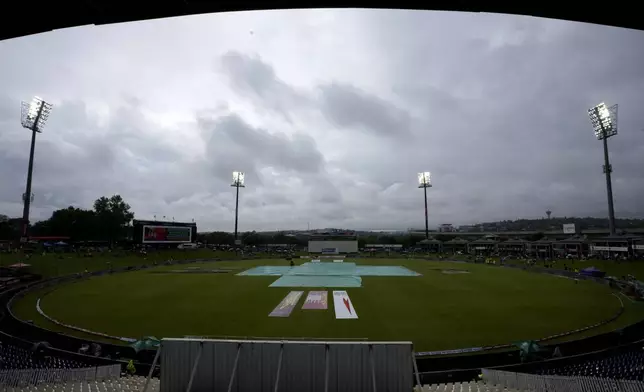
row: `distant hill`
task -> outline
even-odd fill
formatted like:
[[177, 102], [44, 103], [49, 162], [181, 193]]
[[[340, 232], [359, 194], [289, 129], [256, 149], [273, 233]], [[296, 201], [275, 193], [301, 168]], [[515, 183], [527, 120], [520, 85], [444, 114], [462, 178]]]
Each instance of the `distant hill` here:
[[[485, 230], [519, 231], [523, 230], [530, 231], [539, 231], [560, 230], [563, 224], [570, 223], [574, 223], [578, 229], [584, 230], [591, 229], [608, 229], [608, 222], [607, 218], [582, 217], [551, 217], [550, 219], [546, 218], [538, 219], [522, 219], [513, 221], [509, 220], [497, 222], [488, 222], [477, 225]], [[636, 228], [644, 228], [644, 219], [616, 219], [616, 228], [626, 230]]]

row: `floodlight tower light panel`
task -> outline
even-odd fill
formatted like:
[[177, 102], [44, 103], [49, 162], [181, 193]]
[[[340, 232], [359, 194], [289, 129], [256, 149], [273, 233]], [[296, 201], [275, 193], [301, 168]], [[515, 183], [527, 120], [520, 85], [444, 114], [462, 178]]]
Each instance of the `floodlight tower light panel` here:
[[233, 174], [233, 182], [232, 186], [244, 187], [245, 185], [245, 174], [244, 172], [234, 171]]
[[431, 173], [429, 172], [420, 172], [422, 173], [418, 173], [418, 187], [420, 188], [424, 188], [431, 187]]
[[53, 105], [44, 101], [38, 97], [34, 97], [31, 102], [21, 102], [21, 123], [23, 127], [40, 133], [44, 127], [52, 110]]
[[36, 116], [31, 113], [31, 103], [22, 101], [21, 104], [21, 123], [23, 127], [29, 129], [33, 128]]
[[610, 116], [612, 126], [609, 133], [609, 136], [612, 136], [617, 135], [618, 131], [618, 104], [615, 104], [607, 108]]
[[616, 104], [608, 108], [604, 102], [588, 110], [589, 115], [595, 136], [599, 140], [613, 136], [617, 134], [617, 104]]

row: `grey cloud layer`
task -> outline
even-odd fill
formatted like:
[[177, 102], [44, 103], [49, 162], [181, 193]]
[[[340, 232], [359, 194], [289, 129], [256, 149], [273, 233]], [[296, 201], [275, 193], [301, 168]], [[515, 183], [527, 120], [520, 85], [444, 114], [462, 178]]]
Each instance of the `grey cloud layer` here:
[[[431, 224], [456, 223], [541, 216], [549, 208], [557, 215], [601, 215], [606, 213], [601, 145], [592, 135], [585, 109], [603, 100], [620, 104], [620, 135], [610, 141], [617, 215], [644, 216], [644, 123], [638, 109], [644, 98], [644, 36], [641, 32], [521, 17], [399, 11], [275, 11], [265, 16], [238, 14], [227, 17], [236, 21], [226, 25], [224, 15], [201, 17], [188, 26], [184, 18], [123, 26], [128, 35], [143, 32], [135, 48], [119, 49], [119, 29], [115, 26], [89, 34], [73, 31], [1, 43], [0, 85], [7, 86], [0, 101], [0, 213], [19, 215], [28, 155], [28, 132], [19, 127], [19, 100], [38, 92], [58, 101], [46, 131], [38, 137], [34, 191], [34, 215], [44, 219], [53, 209], [72, 205], [89, 207], [93, 199], [106, 194], [121, 193], [141, 218], [166, 216], [187, 220], [195, 218], [202, 228], [231, 230], [235, 196], [230, 184], [232, 170], [246, 170], [248, 187], [242, 190], [240, 225], [241, 230], [317, 227], [398, 228], [423, 225], [422, 192], [414, 186], [417, 171], [432, 170], [435, 186], [430, 191]], [[51, 78], [28, 78], [19, 83], [23, 72], [33, 72], [28, 60], [35, 47], [57, 49], [42, 60], [56, 65]], [[212, 51], [194, 52], [182, 45], [193, 34], [211, 28], [213, 18], [218, 18], [218, 36], [234, 38], [211, 43]], [[328, 70], [316, 63], [313, 77], [306, 72], [314, 65], [294, 50], [288, 58], [286, 48], [302, 47], [299, 36], [304, 36], [317, 51], [314, 58], [325, 60]], [[74, 51], [74, 43], [87, 52], [100, 38], [109, 61], [80, 70], [74, 65], [87, 62], [92, 53]], [[137, 57], [141, 47], [159, 60], [172, 50], [191, 60], [189, 64], [151, 64]], [[257, 24], [252, 48], [234, 29], [245, 17]], [[145, 33], [153, 26], [179, 35], [175, 42], [159, 43]], [[292, 29], [291, 34], [261, 34], [275, 24]], [[152, 88], [145, 83], [148, 69], [162, 85]], [[338, 37], [348, 24], [354, 26], [358, 36]], [[596, 46], [602, 47], [602, 56], [596, 56]], [[343, 42], [341, 49], [328, 42]]]

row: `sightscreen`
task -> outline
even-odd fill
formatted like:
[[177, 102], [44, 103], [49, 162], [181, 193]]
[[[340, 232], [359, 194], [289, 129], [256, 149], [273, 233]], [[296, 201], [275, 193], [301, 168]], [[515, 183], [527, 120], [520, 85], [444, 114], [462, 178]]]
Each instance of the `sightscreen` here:
[[192, 236], [192, 228], [184, 226], [165, 226], [143, 225], [143, 243], [186, 243], [191, 242]]

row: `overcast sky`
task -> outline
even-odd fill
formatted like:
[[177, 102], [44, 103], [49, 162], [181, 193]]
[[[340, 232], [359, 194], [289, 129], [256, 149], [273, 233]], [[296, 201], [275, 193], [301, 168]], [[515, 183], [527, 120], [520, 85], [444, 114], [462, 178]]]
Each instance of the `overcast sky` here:
[[44, 132], [38, 135], [34, 173], [32, 218], [47, 219], [53, 210], [71, 205], [88, 209], [99, 196], [121, 193], [139, 219], [173, 217], [178, 221], [196, 220], [200, 230], [233, 230], [235, 197], [230, 185], [232, 170], [245, 171], [247, 187], [240, 192], [240, 231], [334, 227], [365, 229], [398, 229], [424, 226], [422, 190], [417, 188], [417, 171], [431, 171], [434, 187], [428, 191], [430, 225], [543, 217], [548, 208], [557, 216], [603, 216], [607, 215], [602, 144], [594, 138], [586, 110], [602, 101], [619, 104], [620, 135], [610, 140], [617, 217], [644, 217], [644, 32], [576, 23], [515, 16], [417, 11], [293, 10], [214, 14], [94, 27], [68, 29], [0, 42], [0, 213], [20, 217], [29, 150], [29, 132], [20, 126], [20, 101], [37, 94], [56, 105]]

